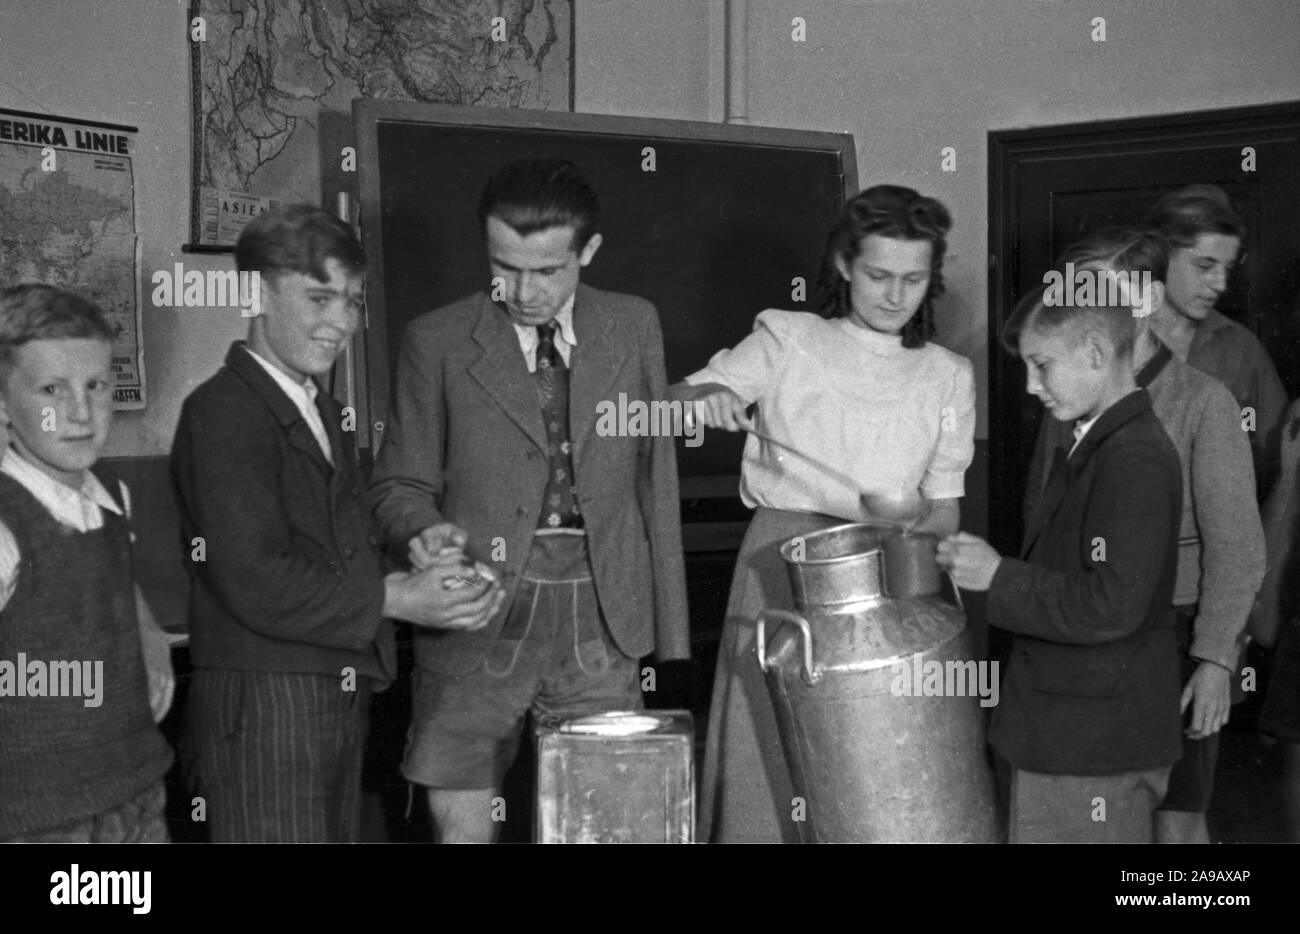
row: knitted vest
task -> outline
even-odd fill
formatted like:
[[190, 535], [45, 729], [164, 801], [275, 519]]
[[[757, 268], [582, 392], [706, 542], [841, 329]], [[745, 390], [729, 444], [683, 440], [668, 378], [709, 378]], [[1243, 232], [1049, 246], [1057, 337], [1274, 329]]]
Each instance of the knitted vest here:
[[[17, 587], [0, 614], [0, 839], [80, 821], [131, 799], [167, 773], [173, 753], [152, 720], [136, 614], [129, 535], [125, 519], [106, 510], [102, 529], [82, 534], [58, 523], [32, 494], [9, 476], [0, 473], [0, 518], [15, 537], [20, 553]], [[51, 696], [79, 690], [79, 696]]]

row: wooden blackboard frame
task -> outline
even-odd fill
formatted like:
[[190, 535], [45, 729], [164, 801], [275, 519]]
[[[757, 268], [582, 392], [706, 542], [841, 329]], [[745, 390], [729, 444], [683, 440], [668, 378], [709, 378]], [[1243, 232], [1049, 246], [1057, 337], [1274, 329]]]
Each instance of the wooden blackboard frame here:
[[[371, 271], [386, 270], [382, 230], [380, 126], [404, 123], [461, 128], [544, 131], [631, 138], [652, 145], [657, 142], [709, 142], [775, 149], [834, 153], [840, 167], [840, 205], [857, 191], [856, 151], [852, 134], [647, 118], [510, 109], [495, 109], [364, 99], [353, 102], [357, 146], [362, 237]], [[388, 299], [383, 275], [372, 274], [368, 280], [365, 349], [356, 356], [365, 364], [357, 382], [366, 390], [358, 395], [359, 443], [368, 448], [373, 436], [370, 429], [388, 418], [390, 382]], [[696, 476], [683, 485], [682, 497], [735, 496], [736, 474], [725, 476]], [[510, 151], [501, 151], [502, 163], [512, 157]]]

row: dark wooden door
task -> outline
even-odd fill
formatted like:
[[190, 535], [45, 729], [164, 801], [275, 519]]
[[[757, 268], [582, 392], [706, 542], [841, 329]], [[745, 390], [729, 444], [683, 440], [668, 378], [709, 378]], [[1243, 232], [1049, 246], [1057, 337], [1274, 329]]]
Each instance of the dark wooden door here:
[[[990, 303], [989, 307], [990, 437], [990, 528], [992, 544], [1004, 553], [1018, 551], [1022, 530], [1021, 509], [1026, 475], [1042, 411], [1040, 403], [1026, 392], [1024, 366], [1001, 348], [1002, 325], [1017, 300], [1036, 285], [1065, 246], [1099, 227], [1140, 221], [1151, 204], [1164, 194], [1193, 183], [1212, 183], [1225, 189], [1248, 226], [1241, 257], [1217, 308], [1253, 330], [1269, 350], [1292, 399], [1300, 392], [1300, 289], [1297, 284], [1300, 244], [1300, 103], [990, 133]], [[1253, 171], [1246, 167], [1252, 150]]]

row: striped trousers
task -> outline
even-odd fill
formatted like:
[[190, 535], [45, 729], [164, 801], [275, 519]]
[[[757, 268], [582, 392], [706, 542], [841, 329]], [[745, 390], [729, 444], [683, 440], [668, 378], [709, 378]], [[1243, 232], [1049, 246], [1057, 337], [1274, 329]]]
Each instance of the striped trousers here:
[[305, 673], [198, 669], [191, 684], [181, 754], [186, 780], [193, 794], [202, 798], [202, 811], [192, 807], [191, 813], [204, 815], [212, 842], [355, 842], [359, 835], [362, 763], [371, 691], [366, 678], [358, 678], [356, 691], [344, 691], [341, 676]]

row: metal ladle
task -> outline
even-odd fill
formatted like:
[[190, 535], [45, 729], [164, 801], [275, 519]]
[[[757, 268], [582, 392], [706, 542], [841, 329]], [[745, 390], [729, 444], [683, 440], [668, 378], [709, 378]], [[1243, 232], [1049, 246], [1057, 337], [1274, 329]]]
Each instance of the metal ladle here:
[[[861, 492], [859, 496], [860, 506], [872, 517], [907, 530], [920, 516], [921, 497], [915, 497], [915, 505], [904, 500], [898, 500], [871, 493]], [[749, 428], [748, 432], [761, 440], [798, 456], [816, 467], [830, 477], [851, 488], [858, 488], [858, 481], [821, 460], [791, 445], [755, 428]]]

